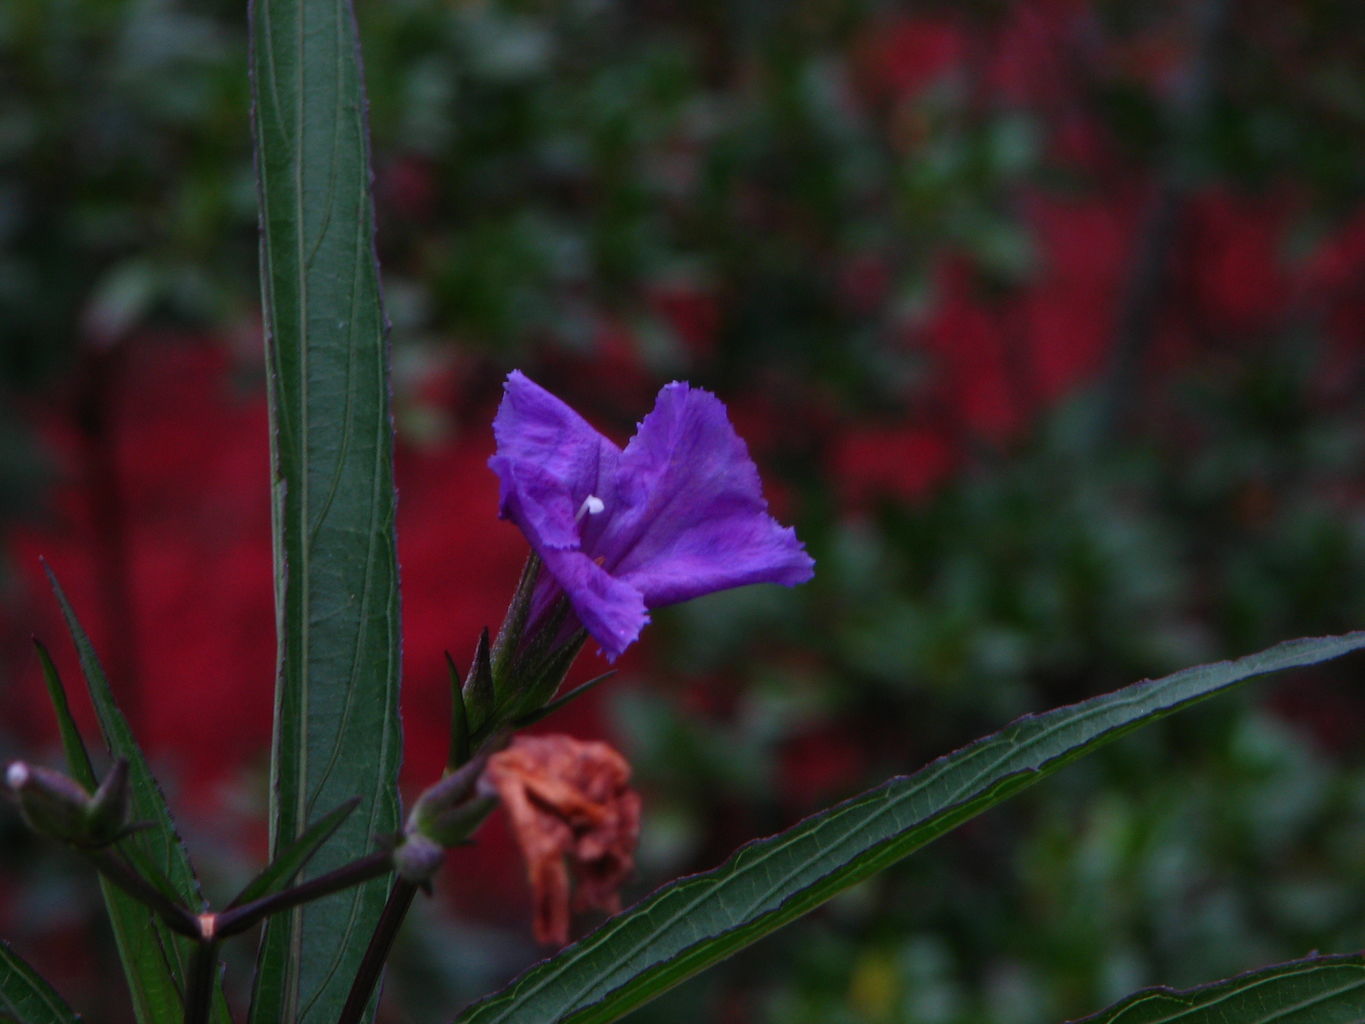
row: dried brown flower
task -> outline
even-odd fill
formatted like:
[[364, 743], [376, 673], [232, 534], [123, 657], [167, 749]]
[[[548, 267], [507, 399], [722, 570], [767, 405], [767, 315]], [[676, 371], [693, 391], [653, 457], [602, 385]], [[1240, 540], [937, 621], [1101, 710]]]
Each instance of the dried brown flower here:
[[631, 768], [619, 752], [603, 742], [581, 742], [563, 734], [515, 738], [508, 748], [490, 757], [484, 778], [502, 800], [526, 863], [535, 906], [532, 930], [538, 942], [563, 946], [568, 940], [570, 907], [570, 871], [576, 884], [572, 902], [573, 913], [596, 907], [610, 914], [620, 911], [619, 887], [633, 868], [633, 856], [639, 834], [640, 796], [628, 786]]

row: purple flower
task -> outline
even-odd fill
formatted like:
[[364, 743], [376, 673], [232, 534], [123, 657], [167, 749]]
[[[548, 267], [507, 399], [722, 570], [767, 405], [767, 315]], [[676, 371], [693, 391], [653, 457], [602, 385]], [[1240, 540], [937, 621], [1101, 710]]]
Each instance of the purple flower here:
[[498, 450], [489, 463], [501, 480], [500, 514], [518, 524], [552, 578], [542, 579], [532, 606], [541, 610], [562, 592], [579, 620], [612, 660], [623, 652], [649, 620], [648, 610], [737, 586], [765, 582], [795, 585], [813, 578], [813, 563], [792, 529], [780, 526], [768, 513], [756, 467], [716, 396], [678, 381], [666, 386], [624, 450], [612, 444], [572, 409], [516, 370], [505, 382], [505, 395], [493, 424]]

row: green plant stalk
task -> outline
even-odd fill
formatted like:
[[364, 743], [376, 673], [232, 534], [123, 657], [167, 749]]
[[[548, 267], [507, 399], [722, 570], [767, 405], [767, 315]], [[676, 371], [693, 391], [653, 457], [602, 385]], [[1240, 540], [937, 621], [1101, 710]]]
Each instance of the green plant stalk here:
[[207, 1024], [214, 987], [214, 978], [217, 970], [219, 942], [213, 938], [201, 937], [196, 946], [190, 962], [186, 987], [184, 1024]]
[[[295, 886], [219, 913], [196, 914], [165, 896], [109, 849], [83, 849], [79, 850], [107, 880], [157, 913], [172, 931], [196, 941], [187, 977], [185, 1004], [185, 1024], [205, 1024], [209, 1019], [214, 991], [214, 969], [221, 940], [247, 930], [268, 916], [355, 886], [388, 873], [392, 870], [392, 854], [387, 850], [377, 851], [338, 869]], [[394, 932], [398, 922], [392, 922]]]

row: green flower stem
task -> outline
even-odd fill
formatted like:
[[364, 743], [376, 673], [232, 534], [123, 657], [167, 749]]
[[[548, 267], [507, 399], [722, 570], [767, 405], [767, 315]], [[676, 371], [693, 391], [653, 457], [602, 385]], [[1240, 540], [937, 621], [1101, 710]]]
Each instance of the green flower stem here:
[[173, 901], [143, 878], [121, 858], [109, 849], [81, 849], [103, 877], [157, 913], [171, 930], [190, 938], [199, 939], [201, 934], [198, 918], [191, 910]]
[[377, 851], [335, 870], [308, 880], [298, 885], [222, 912], [215, 916], [214, 936], [221, 939], [247, 930], [267, 916], [354, 886], [385, 874], [392, 870], [392, 853], [388, 850]]
[[399, 929], [417, 891], [418, 884], [400, 877], [395, 881], [375, 931], [359, 968], [337, 1024], [358, 1024], [362, 1019]]

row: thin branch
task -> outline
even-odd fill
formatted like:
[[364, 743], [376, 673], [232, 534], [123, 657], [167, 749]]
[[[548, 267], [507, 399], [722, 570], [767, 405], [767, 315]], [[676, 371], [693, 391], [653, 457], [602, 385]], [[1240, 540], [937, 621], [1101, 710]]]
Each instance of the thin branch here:
[[148, 882], [119, 857], [106, 849], [83, 849], [82, 853], [89, 859], [103, 877], [156, 912], [171, 930], [188, 937], [198, 939], [201, 935], [198, 919], [194, 913], [172, 900]]
[[223, 938], [245, 931], [267, 916], [354, 886], [385, 874], [392, 870], [392, 853], [381, 849], [333, 871], [308, 880], [298, 885], [261, 898], [215, 915], [214, 933], [216, 937]]
[[359, 1024], [375, 990], [385, 962], [404, 918], [418, 889], [418, 884], [399, 877], [395, 882], [375, 931], [357, 973], [337, 1024]]

